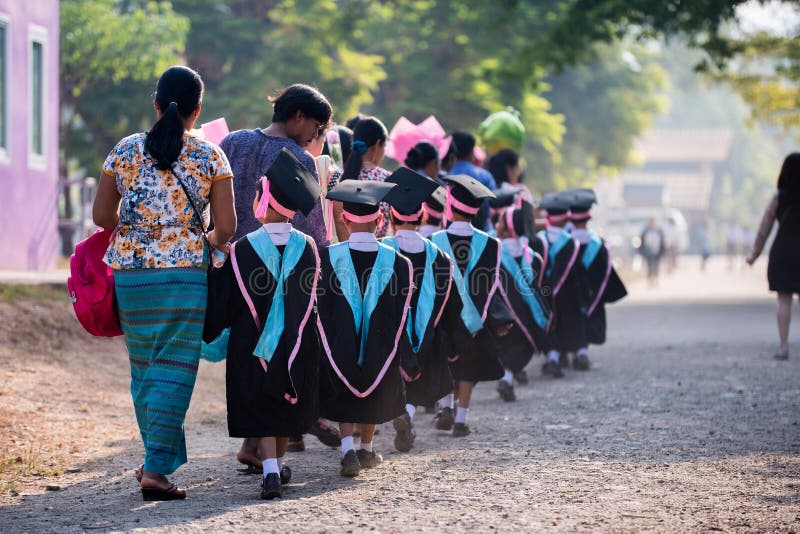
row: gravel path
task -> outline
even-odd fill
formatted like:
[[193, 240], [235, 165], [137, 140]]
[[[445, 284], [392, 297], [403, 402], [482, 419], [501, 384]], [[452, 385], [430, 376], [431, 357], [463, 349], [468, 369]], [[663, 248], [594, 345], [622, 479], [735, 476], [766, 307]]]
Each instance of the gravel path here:
[[[391, 426], [386, 424], [375, 442], [387, 462], [351, 481], [337, 475], [338, 452], [308, 439], [308, 451], [288, 457], [296, 475], [281, 501], [265, 502], [258, 500], [258, 477], [237, 474], [233, 454], [239, 443], [226, 437], [223, 365], [204, 364], [187, 423], [190, 463], [176, 473], [175, 480], [190, 487], [189, 501], [143, 504], [131, 471], [140, 461], [141, 451], [126, 390], [126, 359], [117, 344], [91, 349], [108, 386], [94, 374], [84, 376], [62, 361], [63, 398], [57, 393], [40, 400], [38, 410], [61, 412], [60, 427], [85, 448], [66, 465], [81, 471], [44, 479], [23, 479], [17, 495], [1, 497], [0, 531], [93, 531], [151, 529], [176, 532], [208, 530], [293, 531], [512, 531], [800, 531], [800, 346], [795, 342], [791, 360], [781, 363], [770, 358], [775, 346], [773, 301], [766, 293], [763, 268], [731, 273], [718, 261], [702, 276], [691, 263], [653, 290], [634, 284], [631, 298], [610, 310], [609, 343], [593, 351], [594, 368], [588, 374], [570, 371], [562, 381], [539, 377], [540, 359], [530, 365], [531, 385], [517, 388], [518, 402], [508, 405], [498, 399], [492, 383], [478, 385], [470, 415], [471, 436], [458, 440], [434, 429], [421, 409], [416, 416], [418, 440], [411, 454], [393, 452]], [[37, 393], [18, 387], [20, 367], [0, 359], [10, 380], [0, 402], [8, 403], [12, 394], [28, 399]], [[80, 391], [105, 399], [79, 411]], [[793, 340], [800, 336], [800, 321], [794, 318]], [[60, 491], [45, 491], [46, 484], [60, 485]]]

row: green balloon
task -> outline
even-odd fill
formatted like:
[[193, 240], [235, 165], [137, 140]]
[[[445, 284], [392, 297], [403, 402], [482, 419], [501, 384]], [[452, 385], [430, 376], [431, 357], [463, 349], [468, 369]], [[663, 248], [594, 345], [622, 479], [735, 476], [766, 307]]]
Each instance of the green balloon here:
[[525, 129], [519, 118], [519, 112], [512, 107], [507, 107], [505, 110], [494, 113], [490, 115], [480, 124], [478, 132], [483, 145], [489, 154], [493, 154], [502, 149], [509, 148], [519, 152], [524, 145], [525, 137]]

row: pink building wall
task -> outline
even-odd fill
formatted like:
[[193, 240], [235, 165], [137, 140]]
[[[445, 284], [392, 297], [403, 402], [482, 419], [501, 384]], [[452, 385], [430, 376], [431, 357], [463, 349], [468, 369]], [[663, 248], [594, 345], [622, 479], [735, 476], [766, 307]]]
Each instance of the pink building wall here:
[[[44, 270], [55, 267], [57, 256], [57, 239], [59, 82], [59, 0], [0, 0], [0, 22], [5, 28], [5, 68], [6, 150], [0, 149], [0, 269]], [[41, 42], [43, 57], [43, 156], [31, 153], [32, 105], [32, 41]]]

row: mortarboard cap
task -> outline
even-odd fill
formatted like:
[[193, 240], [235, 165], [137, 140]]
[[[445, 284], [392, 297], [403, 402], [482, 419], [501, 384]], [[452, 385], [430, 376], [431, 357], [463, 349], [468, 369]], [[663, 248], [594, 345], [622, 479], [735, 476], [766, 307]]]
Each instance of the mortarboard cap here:
[[383, 182], [351, 179], [352, 180], [343, 180], [327, 193], [326, 198], [332, 200], [343, 202], [344, 211], [357, 216], [362, 216], [377, 213], [381, 202], [386, 196], [390, 190], [397, 186], [396, 184]]
[[419, 212], [424, 202], [440, 187], [436, 182], [420, 174], [405, 167], [400, 167], [386, 179], [385, 183], [393, 183], [397, 185], [385, 197], [384, 201], [391, 205], [397, 212], [403, 215], [412, 215]]
[[549, 193], [544, 195], [539, 205], [542, 209], [546, 210], [549, 216], [565, 215], [570, 210], [570, 200], [562, 193]]
[[450, 184], [450, 191], [452, 207], [462, 212], [474, 215], [480, 207], [484, 198], [495, 198], [494, 193], [474, 178], [464, 175], [448, 175], [443, 178]]
[[492, 210], [501, 210], [504, 208], [511, 207], [515, 202], [517, 195], [514, 193], [505, 193], [498, 195], [494, 198], [489, 198], [489, 205]]
[[260, 207], [265, 215], [268, 201], [276, 210], [283, 212], [294, 212], [299, 211], [306, 215], [312, 210], [321, 193], [319, 185], [314, 177], [303, 164], [299, 162], [289, 150], [283, 148], [267, 171], [266, 176], [269, 183], [269, 194]]

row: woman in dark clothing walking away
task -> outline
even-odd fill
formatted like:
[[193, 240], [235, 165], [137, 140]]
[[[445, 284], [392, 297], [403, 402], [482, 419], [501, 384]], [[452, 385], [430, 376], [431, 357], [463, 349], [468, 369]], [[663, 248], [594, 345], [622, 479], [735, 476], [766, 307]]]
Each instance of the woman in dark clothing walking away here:
[[769, 253], [768, 275], [769, 289], [778, 293], [777, 318], [780, 343], [780, 347], [775, 355], [775, 359], [786, 360], [789, 354], [788, 339], [792, 299], [793, 295], [800, 294], [800, 221], [800, 153], [792, 153], [784, 160], [778, 180], [777, 191], [770, 200], [761, 222], [753, 249], [747, 259], [747, 263], [752, 265], [760, 255], [775, 222], [778, 221], [778, 231]]

